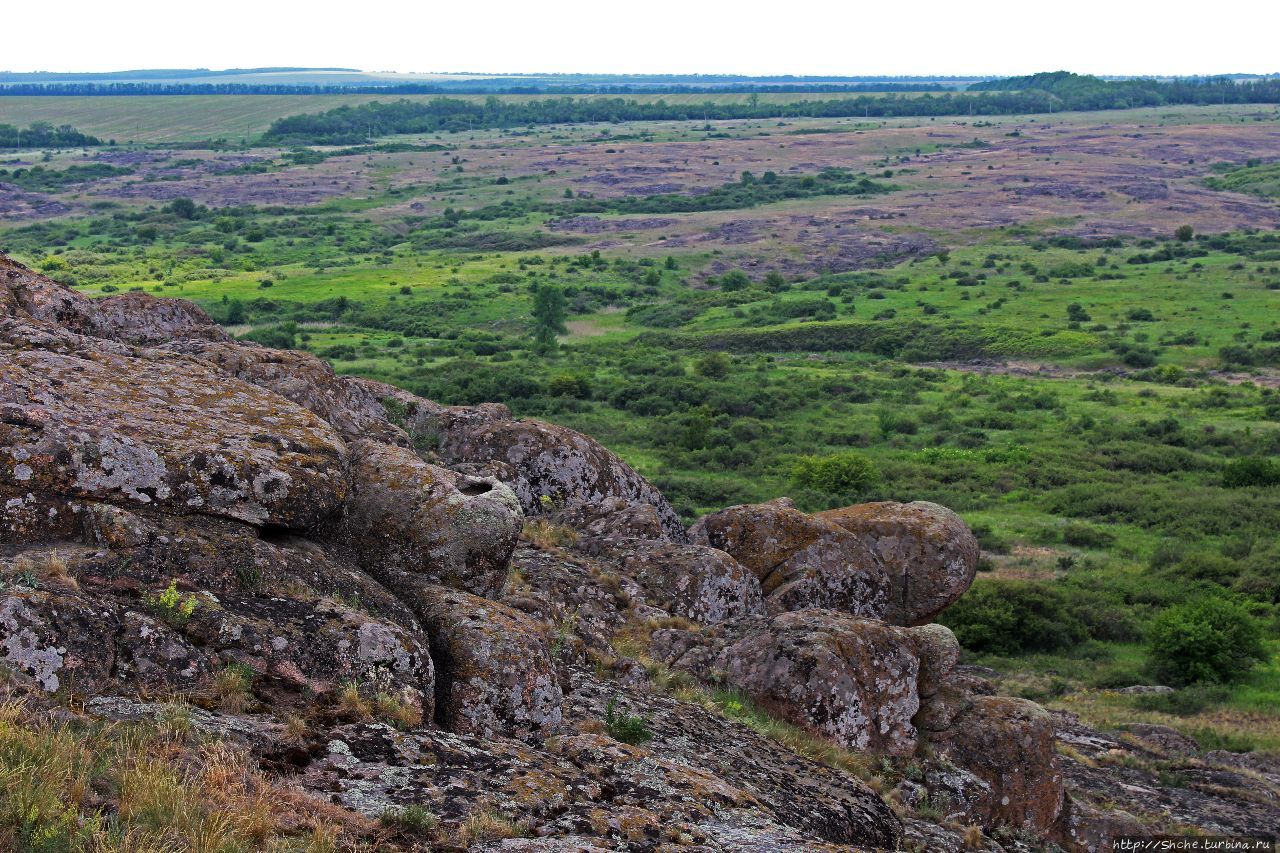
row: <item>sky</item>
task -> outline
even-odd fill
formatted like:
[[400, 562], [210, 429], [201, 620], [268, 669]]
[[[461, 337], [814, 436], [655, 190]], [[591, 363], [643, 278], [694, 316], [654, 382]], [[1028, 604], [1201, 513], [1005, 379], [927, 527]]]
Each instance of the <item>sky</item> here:
[[54, 3], [17, 2], [0, 12], [0, 27], [6, 34], [0, 70], [100, 71], [148, 68], [220, 68], [275, 66], [341, 66], [369, 71], [797, 74], [808, 75], [1012, 75], [1059, 69], [1106, 75], [1177, 75], [1280, 72], [1280, 0], [1230, 0], [1210, 5], [1174, 0], [1075, 0], [1071, 3], [1000, 0], [912, 0], [898, 3], [724, 0], [648, 0], [626, 3], [579, 0], [368, 0], [364, 2], [225, 0], [215, 3], [176, 3], [171, 0], [60, 0]]

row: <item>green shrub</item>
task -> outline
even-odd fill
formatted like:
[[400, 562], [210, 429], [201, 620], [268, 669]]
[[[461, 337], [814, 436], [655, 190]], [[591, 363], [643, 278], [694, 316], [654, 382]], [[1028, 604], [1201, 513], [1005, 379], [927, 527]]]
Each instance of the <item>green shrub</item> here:
[[803, 456], [796, 460], [792, 472], [793, 483], [800, 488], [808, 488], [831, 495], [855, 497], [877, 480], [878, 474], [873, 464], [863, 456], [852, 452], [828, 456]]
[[1280, 485], [1280, 461], [1259, 457], [1247, 457], [1233, 460], [1223, 467], [1223, 481], [1225, 486], [1229, 488], [1256, 487], [1266, 487]]
[[1153, 620], [1148, 631], [1148, 649], [1153, 673], [1161, 680], [1178, 686], [1200, 682], [1223, 683], [1236, 681], [1245, 676], [1255, 664], [1266, 661], [1269, 656], [1264, 644], [1261, 625], [1240, 602], [1220, 595], [1210, 595], [1169, 607]]
[[1017, 580], [998, 580], [978, 579], [964, 596], [938, 619], [954, 631], [962, 646], [973, 652], [1003, 655], [1015, 655], [1031, 652], [1053, 652], [1079, 645], [1090, 638], [1087, 625], [1065, 593], [1056, 586]]
[[1179, 716], [1193, 716], [1210, 707], [1224, 702], [1229, 696], [1229, 688], [1214, 684], [1196, 684], [1168, 693], [1144, 694], [1136, 697], [1134, 705], [1140, 710], [1171, 714]]
[[1102, 549], [1108, 547], [1114, 543], [1116, 537], [1108, 531], [1085, 523], [1071, 522], [1063, 530], [1063, 540], [1066, 544], [1078, 547]]

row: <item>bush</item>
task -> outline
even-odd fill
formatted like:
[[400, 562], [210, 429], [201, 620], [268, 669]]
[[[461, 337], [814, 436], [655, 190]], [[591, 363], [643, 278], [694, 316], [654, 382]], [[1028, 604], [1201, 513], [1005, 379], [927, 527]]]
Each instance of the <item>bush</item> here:
[[1160, 680], [1179, 685], [1201, 682], [1224, 683], [1239, 680], [1256, 664], [1268, 660], [1268, 654], [1263, 642], [1261, 625], [1240, 602], [1222, 596], [1210, 595], [1170, 607], [1155, 618], [1148, 631], [1148, 648], [1153, 672]]
[[1030, 652], [1052, 652], [1073, 647], [1090, 639], [1087, 626], [1063, 590], [1050, 585], [1023, 581], [978, 579], [964, 596], [938, 619], [954, 631], [962, 646], [973, 652], [1003, 655], [1015, 655]]
[[1229, 698], [1229, 690], [1222, 685], [1199, 684], [1189, 686], [1171, 693], [1140, 694], [1134, 701], [1135, 707], [1140, 710], [1171, 714], [1179, 716], [1193, 716], [1212, 706], [1220, 704]]
[[1085, 523], [1071, 522], [1063, 529], [1063, 539], [1066, 544], [1078, 547], [1102, 549], [1114, 544], [1115, 536], [1108, 531]]
[[1229, 488], [1280, 486], [1280, 463], [1274, 460], [1258, 457], [1246, 457], [1230, 461], [1223, 467], [1223, 484]]
[[855, 497], [879, 478], [873, 464], [863, 456], [851, 452], [829, 456], [803, 456], [796, 461], [792, 473], [793, 482], [797, 487], [813, 489], [831, 495]]

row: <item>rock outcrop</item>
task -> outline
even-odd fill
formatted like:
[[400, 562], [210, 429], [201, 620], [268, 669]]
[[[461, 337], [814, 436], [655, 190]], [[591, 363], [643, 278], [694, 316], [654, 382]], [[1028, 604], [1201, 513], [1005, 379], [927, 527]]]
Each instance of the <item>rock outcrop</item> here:
[[858, 538], [832, 523], [796, 510], [789, 499], [780, 499], [763, 504], [731, 507], [701, 519], [690, 530], [691, 541], [724, 550], [749, 568], [760, 582], [770, 610], [779, 612], [807, 607], [829, 608], [868, 618], [883, 618], [888, 604], [888, 578], [880, 559]]
[[447, 464], [500, 462], [510, 466], [515, 475], [511, 484], [527, 514], [537, 514], [561, 509], [580, 510], [608, 502], [652, 508], [665, 535], [677, 542], [685, 539], [684, 528], [673, 509], [661, 493], [615, 455], [590, 438], [562, 427], [533, 420], [516, 420], [504, 404], [487, 404], [479, 406], [428, 410], [420, 408], [414, 430], [437, 436], [439, 457]]
[[[686, 530], [665, 498], [639, 474], [592, 439], [559, 426], [514, 418], [502, 404], [448, 408], [376, 382], [337, 376], [317, 357], [233, 341], [194, 305], [132, 293], [95, 302], [0, 256], [0, 688], [35, 703], [66, 695], [86, 715], [128, 722], [159, 718], [173, 701], [190, 703], [189, 725], [252, 753], [262, 765], [363, 820], [412, 804], [431, 808], [448, 834], [479, 814], [510, 821], [529, 837], [505, 842], [503, 849], [891, 850], [904, 843], [954, 849], [963, 827], [982, 827], [975, 850], [1024, 850], [998, 840], [1003, 826], [1055, 840], [1070, 850], [1100, 850], [1133, 825], [1086, 766], [1063, 762], [1054, 749], [1071, 730], [1030, 702], [998, 697], [982, 674], [960, 665], [955, 635], [929, 620], [965, 591], [973, 576], [977, 543], [957, 516], [931, 504], [873, 504], [808, 515], [784, 499], [719, 511]], [[821, 744], [821, 764], [736, 719], [741, 702]], [[1134, 737], [1178, 761], [1196, 747], [1154, 729]], [[1219, 823], [1234, 830], [1270, 813], [1255, 801]], [[910, 765], [914, 777], [886, 781], [874, 768]]]
[[319, 535], [351, 556], [352, 560], [379, 579], [404, 572], [484, 596], [496, 596], [505, 580], [509, 561], [524, 519], [512, 491], [497, 480], [463, 475], [424, 462], [407, 448], [362, 440], [350, 445], [350, 474], [352, 490], [338, 518], [325, 526]]
[[829, 521], [851, 532], [879, 557], [889, 579], [888, 604], [885, 619], [896, 624], [917, 625], [932, 619], [962, 595], [972, 583], [980, 554], [978, 542], [965, 523], [953, 512], [936, 504], [918, 501], [909, 503], [877, 502], [817, 513], [816, 517]]
[[769, 617], [750, 617], [718, 626], [701, 635], [670, 636], [660, 631], [654, 641], [660, 657], [675, 668], [690, 670], [705, 680], [720, 680], [749, 696], [754, 702], [799, 726], [816, 729], [846, 748], [907, 756], [915, 751], [918, 736], [911, 722], [919, 707], [918, 685], [919, 663], [915, 645], [905, 629], [828, 610], [806, 609]]

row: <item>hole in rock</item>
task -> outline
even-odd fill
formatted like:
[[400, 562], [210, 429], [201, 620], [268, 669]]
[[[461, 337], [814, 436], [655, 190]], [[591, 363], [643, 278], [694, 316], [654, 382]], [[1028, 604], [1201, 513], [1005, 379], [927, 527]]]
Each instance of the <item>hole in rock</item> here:
[[488, 493], [493, 489], [492, 484], [484, 481], [473, 481], [459, 486], [459, 491], [466, 496], [476, 496]]

